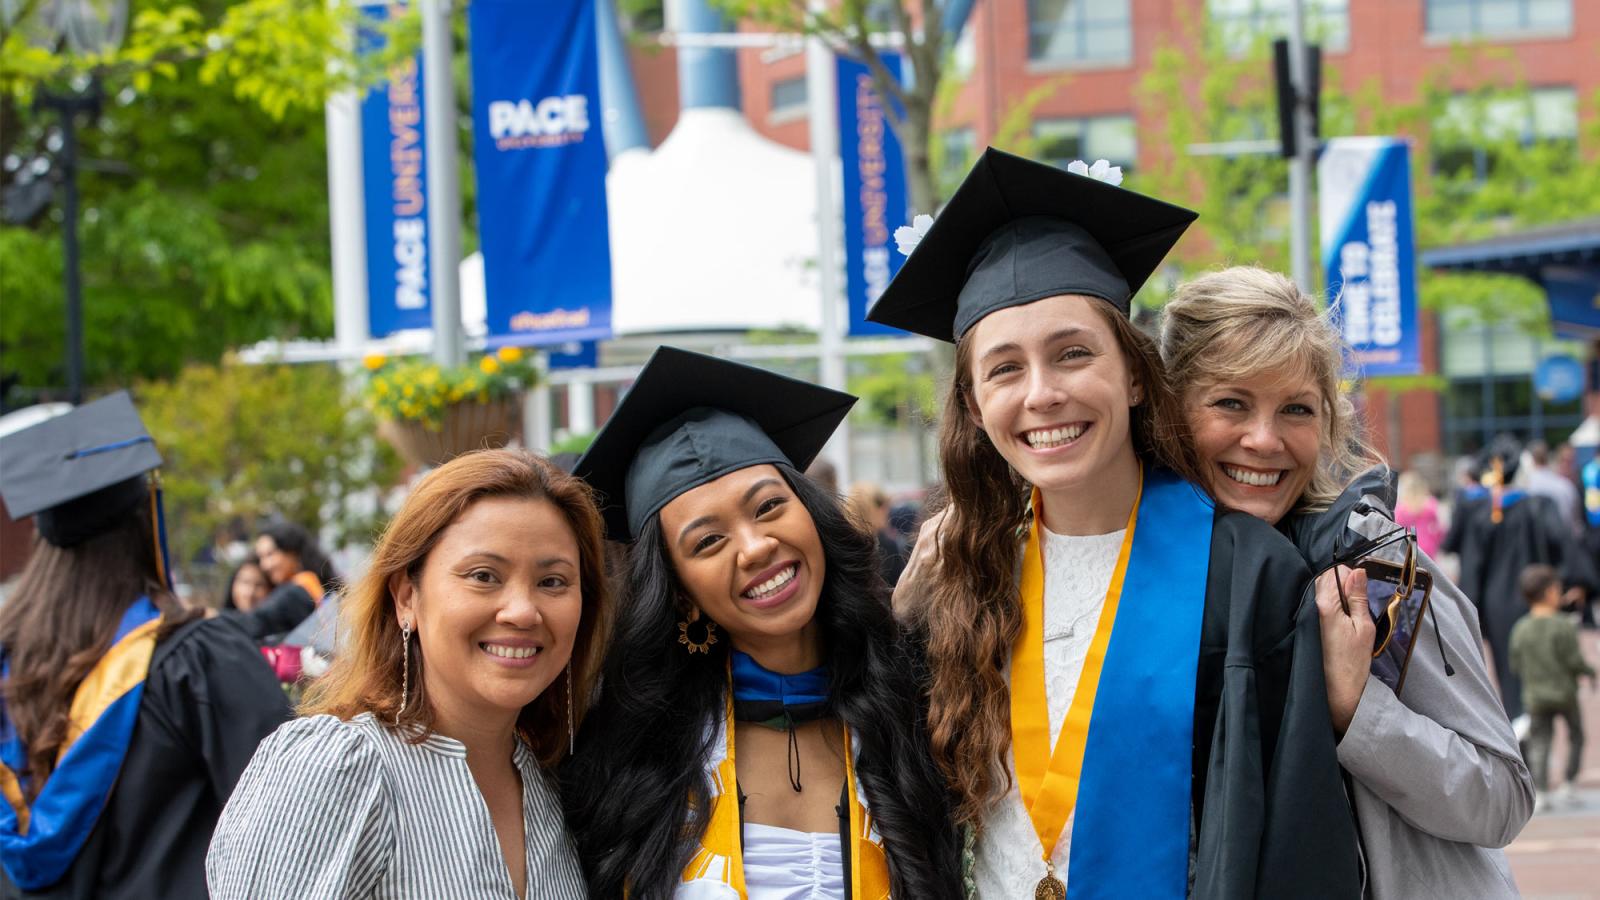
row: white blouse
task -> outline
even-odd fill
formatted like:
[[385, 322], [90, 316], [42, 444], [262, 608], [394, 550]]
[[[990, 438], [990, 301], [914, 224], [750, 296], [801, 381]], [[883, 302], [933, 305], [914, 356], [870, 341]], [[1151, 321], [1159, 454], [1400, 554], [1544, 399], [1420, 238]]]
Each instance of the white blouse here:
[[[1090, 536], [1060, 536], [1041, 527], [1045, 573], [1044, 604], [1044, 673], [1052, 747], [1058, 737], [1074, 697], [1126, 531]], [[1013, 784], [982, 824], [977, 837], [974, 859], [974, 878], [978, 897], [1005, 900], [1033, 896], [1037, 882], [1047, 874], [1041, 844], [1015, 784], [1014, 754], [1007, 759]], [[1052, 855], [1057, 877], [1066, 883], [1074, 815], [1068, 821]]]
[[845, 878], [839, 833], [811, 833], [748, 822], [743, 829], [743, 865], [748, 900], [843, 900]]
[[[205, 865], [212, 900], [335, 900], [339, 898], [444, 898], [512, 900], [516, 895], [486, 803], [467, 766], [465, 745], [438, 734], [412, 745], [365, 713], [346, 722], [327, 715], [291, 720], [262, 742], [218, 821]], [[526, 860], [525, 897], [582, 900], [586, 894], [577, 858], [564, 826], [558, 801], [531, 751], [518, 742], [513, 758], [521, 776]]]

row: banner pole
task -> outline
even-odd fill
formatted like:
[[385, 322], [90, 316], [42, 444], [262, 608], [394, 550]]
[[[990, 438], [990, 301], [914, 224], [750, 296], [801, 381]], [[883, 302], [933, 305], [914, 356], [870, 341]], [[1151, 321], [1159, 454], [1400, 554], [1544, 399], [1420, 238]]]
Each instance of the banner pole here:
[[461, 260], [461, 205], [459, 179], [456, 100], [453, 75], [452, 3], [448, 0], [420, 0], [423, 34], [425, 143], [431, 307], [433, 331], [433, 359], [441, 366], [459, 366], [464, 360], [463, 331], [461, 322], [458, 267]]
[[333, 288], [335, 309], [335, 335], [340, 357], [347, 362], [360, 358], [369, 336], [368, 299], [363, 173], [361, 154], [361, 130], [358, 95], [353, 91], [342, 91], [331, 96], [325, 105]]
[[[847, 377], [844, 340], [847, 318], [844, 314], [838, 253], [841, 243], [842, 218], [835, 193], [839, 135], [835, 97], [834, 56], [820, 37], [811, 36], [806, 41], [810, 144], [816, 171], [818, 236], [818, 270], [821, 308], [820, 353], [820, 373], [822, 386], [842, 391], [846, 390]], [[851, 485], [850, 427], [847, 419], [832, 436], [825, 450], [836, 469], [841, 490]], [[811, 0], [813, 9], [823, 5]]]
[[1294, 94], [1293, 119], [1296, 141], [1294, 157], [1289, 160], [1291, 271], [1294, 282], [1309, 295], [1314, 289], [1310, 252], [1312, 169], [1314, 150], [1310, 127], [1311, 103], [1302, 0], [1290, 0], [1289, 65]]

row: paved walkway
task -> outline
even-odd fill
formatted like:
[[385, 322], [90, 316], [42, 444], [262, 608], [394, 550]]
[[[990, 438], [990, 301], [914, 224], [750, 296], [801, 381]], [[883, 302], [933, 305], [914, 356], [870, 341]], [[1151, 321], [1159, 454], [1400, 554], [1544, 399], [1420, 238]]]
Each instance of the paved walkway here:
[[[1524, 900], [1600, 900], [1600, 692], [1584, 683], [1579, 687], [1586, 739], [1584, 757], [1579, 777], [1579, 804], [1571, 809], [1558, 809], [1536, 815], [1506, 851]], [[1581, 637], [1584, 652], [1591, 665], [1600, 670], [1600, 634], [1585, 631]], [[1567, 748], [1563, 726], [1558, 725], [1556, 748], [1552, 754], [1551, 773], [1564, 773]]]

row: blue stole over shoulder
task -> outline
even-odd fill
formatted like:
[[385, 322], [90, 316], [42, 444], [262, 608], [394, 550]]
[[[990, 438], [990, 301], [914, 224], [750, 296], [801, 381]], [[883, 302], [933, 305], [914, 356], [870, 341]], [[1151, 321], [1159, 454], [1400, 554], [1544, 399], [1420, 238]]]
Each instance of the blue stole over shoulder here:
[[1099, 679], [1085, 748], [1073, 828], [1067, 884], [1069, 900], [1125, 898], [1182, 900], [1186, 895], [1189, 854], [1194, 708], [1201, 627], [1208, 579], [1214, 505], [1199, 489], [1164, 470], [1147, 469], [1132, 544], [1114, 624]]
[[[77, 858], [106, 803], [126, 755], [138, 715], [161, 614], [149, 598], [141, 597], [124, 613], [110, 648], [80, 684], [72, 700], [68, 736], [55, 767], [31, 805], [22, 801], [27, 752], [0, 698], [0, 791], [8, 802], [0, 803], [0, 863], [16, 886], [28, 891], [44, 889], [60, 880]], [[8, 673], [9, 663], [0, 647], [0, 679]]]

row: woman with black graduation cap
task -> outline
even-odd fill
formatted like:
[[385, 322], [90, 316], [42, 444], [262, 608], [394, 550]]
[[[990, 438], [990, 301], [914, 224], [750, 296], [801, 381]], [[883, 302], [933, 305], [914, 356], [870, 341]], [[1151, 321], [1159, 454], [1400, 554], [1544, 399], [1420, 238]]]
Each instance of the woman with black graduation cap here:
[[154, 470], [162, 461], [126, 393], [117, 393], [0, 440], [0, 493], [14, 518], [34, 514], [40, 539], [0, 615], [0, 816], [0, 898], [205, 898], [204, 859], [213, 826], [258, 742], [289, 717], [287, 701], [248, 635], [226, 619], [201, 619], [172, 596]]
[[632, 542], [626, 582], [597, 702], [580, 731], [577, 752], [562, 773], [563, 798], [592, 896], [647, 898], [947, 898], [959, 896], [958, 850], [942, 780], [928, 756], [910, 661], [903, 654], [875, 563], [873, 539], [856, 528], [836, 500], [802, 475], [856, 398], [743, 365], [668, 347], [659, 348], [575, 470], [600, 493], [610, 538]]
[[870, 312], [868, 318], [956, 344], [956, 367], [940, 424], [940, 454], [951, 506], [923, 529], [912, 566], [896, 592], [897, 612], [927, 636], [932, 750], [960, 801], [959, 821], [976, 829], [972, 873], [980, 898], [1355, 897], [1361, 892], [1356, 836], [1335, 756], [1307, 566], [1290, 543], [1254, 516], [1219, 511], [1197, 487], [1190, 455], [1179, 440], [1184, 423], [1152, 341], [1128, 321], [1132, 298], [1196, 214], [1116, 187], [1104, 162], [1075, 174], [992, 150], [985, 153]]

